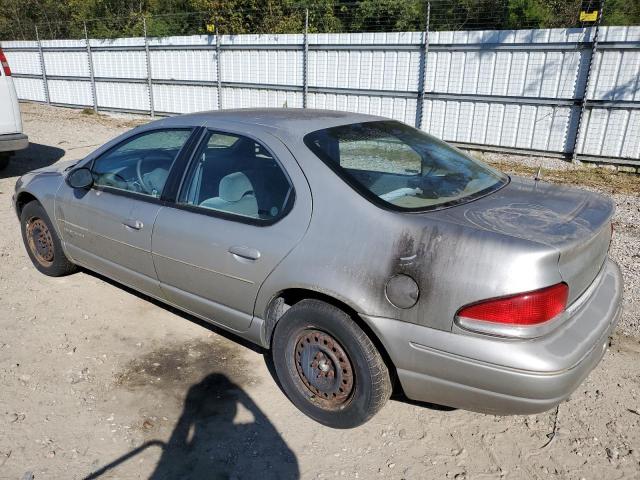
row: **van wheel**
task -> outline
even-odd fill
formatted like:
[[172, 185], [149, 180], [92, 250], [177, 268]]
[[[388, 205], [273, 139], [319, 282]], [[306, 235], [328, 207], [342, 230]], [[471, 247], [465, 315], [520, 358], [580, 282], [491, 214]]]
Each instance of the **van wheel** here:
[[380, 354], [369, 338], [345, 312], [330, 304], [308, 298], [296, 304], [287, 311], [277, 323], [272, 344], [272, 354], [276, 372], [283, 389], [289, 398], [303, 413], [322, 424], [335, 428], [353, 428], [365, 423], [382, 408], [391, 395], [392, 386], [388, 369]]
[[2, 170], [6, 169], [9, 164], [10, 158], [11, 155], [7, 153], [0, 153], [0, 170]]
[[56, 277], [70, 274], [76, 270], [76, 266], [65, 256], [59, 239], [45, 210], [39, 202], [32, 201], [23, 207], [21, 214], [21, 228], [24, 245], [33, 264], [40, 272], [46, 275]]

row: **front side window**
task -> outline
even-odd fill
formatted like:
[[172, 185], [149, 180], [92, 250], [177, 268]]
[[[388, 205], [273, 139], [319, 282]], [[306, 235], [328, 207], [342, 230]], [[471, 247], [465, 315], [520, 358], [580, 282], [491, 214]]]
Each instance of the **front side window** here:
[[191, 134], [191, 129], [157, 130], [140, 134], [110, 150], [95, 160], [92, 167], [95, 185], [133, 192], [157, 198], [161, 195], [172, 165], [184, 145]]
[[186, 205], [257, 220], [271, 221], [283, 216], [292, 199], [293, 190], [287, 177], [279, 164], [264, 146], [252, 139], [239, 135], [216, 132], [210, 132], [207, 140], [195, 157], [194, 161], [190, 166], [179, 197], [179, 203]]
[[304, 140], [306, 145], [319, 157], [356, 189], [377, 203], [407, 211], [421, 211], [462, 202], [490, 192], [503, 186], [509, 178], [481, 162], [475, 160], [432, 136], [396, 121], [375, 121], [334, 127], [307, 134]]

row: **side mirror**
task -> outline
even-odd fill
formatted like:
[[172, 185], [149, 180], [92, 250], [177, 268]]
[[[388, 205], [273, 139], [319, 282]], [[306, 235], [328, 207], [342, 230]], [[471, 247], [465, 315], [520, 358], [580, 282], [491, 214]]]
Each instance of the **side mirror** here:
[[90, 169], [82, 167], [73, 170], [67, 175], [66, 180], [67, 183], [70, 187], [78, 189], [88, 189], [92, 186], [94, 181], [92, 173]]

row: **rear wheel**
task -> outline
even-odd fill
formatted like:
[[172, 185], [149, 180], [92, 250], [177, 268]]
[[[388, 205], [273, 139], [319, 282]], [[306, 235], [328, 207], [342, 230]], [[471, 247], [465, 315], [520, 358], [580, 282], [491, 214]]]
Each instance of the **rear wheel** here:
[[24, 245], [33, 264], [42, 273], [53, 277], [67, 275], [75, 271], [76, 267], [65, 255], [62, 249], [61, 243], [54, 229], [46, 212], [40, 203], [34, 200], [23, 207], [21, 214], [21, 227]]
[[324, 425], [335, 428], [353, 428], [366, 422], [382, 408], [391, 395], [392, 387], [388, 369], [381, 356], [369, 338], [345, 312], [325, 302], [308, 299], [300, 302], [289, 309], [278, 322], [274, 333], [272, 353], [277, 374], [284, 391], [293, 403], [305, 414]]

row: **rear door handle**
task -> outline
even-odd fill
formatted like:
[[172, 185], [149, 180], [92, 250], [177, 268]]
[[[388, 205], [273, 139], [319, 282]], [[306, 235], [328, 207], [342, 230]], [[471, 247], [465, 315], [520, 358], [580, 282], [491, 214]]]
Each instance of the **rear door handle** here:
[[142, 221], [138, 220], [127, 220], [122, 224], [127, 228], [135, 230], [139, 230], [143, 229], [144, 225]]
[[235, 256], [245, 259], [252, 260], [258, 260], [262, 254], [258, 250], [245, 246], [231, 246], [228, 251]]

